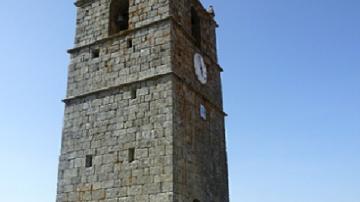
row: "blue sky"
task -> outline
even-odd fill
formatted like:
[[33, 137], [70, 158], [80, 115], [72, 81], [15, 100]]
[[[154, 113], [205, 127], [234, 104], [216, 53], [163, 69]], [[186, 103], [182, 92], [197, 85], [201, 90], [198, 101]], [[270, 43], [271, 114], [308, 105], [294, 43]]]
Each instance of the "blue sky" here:
[[[214, 4], [220, 26], [218, 30], [218, 44], [220, 63], [225, 70], [223, 77], [225, 108], [227, 114], [227, 133], [229, 160], [231, 201], [236, 202], [360, 202], [360, 25], [360, 1], [354, 0], [203, 0], [204, 5]], [[71, 1], [20, 0], [2, 2], [0, 9], [0, 90], [1, 94], [0, 105], [0, 202], [47, 202], [55, 200], [57, 169], [63, 113], [63, 105], [60, 101], [65, 94], [67, 66], [70, 59], [65, 50], [72, 47], [75, 27], [75, 8]]]

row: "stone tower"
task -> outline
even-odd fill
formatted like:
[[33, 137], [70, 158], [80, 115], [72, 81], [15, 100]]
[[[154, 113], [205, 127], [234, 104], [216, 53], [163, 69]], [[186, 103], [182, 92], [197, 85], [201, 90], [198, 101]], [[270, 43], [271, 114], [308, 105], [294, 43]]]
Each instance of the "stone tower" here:
[[65, 111], [58, 179], [57, 202], [191, 202], [228, 202], [228, 180], [223, 107], [221, 84], [221, 75], [222, 70], [217, 61], [216, 40], [215, 30], [217, 26], [212, 8], [206, 11], [198, 0], [77, 0], [77, 13], [75, 47], [69, 51], [71, 59], [68, 72], [67, 96], [64, 100]]

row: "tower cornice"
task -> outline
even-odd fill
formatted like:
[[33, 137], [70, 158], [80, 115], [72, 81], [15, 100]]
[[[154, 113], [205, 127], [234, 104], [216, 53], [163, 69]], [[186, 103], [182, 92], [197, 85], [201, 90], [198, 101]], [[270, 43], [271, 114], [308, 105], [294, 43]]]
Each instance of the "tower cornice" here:
[[77, 7], [82, 7], [89, 4], [93, 3], [93, 2], [97, 0], [78, 0], [73, 4]]
[[68, 104], [75, 100], [77, 100], [85, 98], [93, 95], [97, 95], [102, 93], [112, 91], [123, 87], [132, 85], [138, 83], [145, 82], [150, 80], [154, 80], [166, 77], [171, 76], [179, 81], [185, 85], [195, 93], [198, 95], [208, 103], [215, 109], [220, 113], [224, 115], [225, 116], [227, 116], [227, 113], [223, 111], [223, 110], [219, 105], [214, 103], [209, 99], [200, 91], [195, 88], [193, 88], [191, 84], [190, 84], [184, 79], [180, 76], [174, 72], [167, 72], [169, 73], [165, 73], [157, 75], [140, 80], [134, 82], [130, 82], [124, 83], [117, 85], [104, 88], [89, 92], [78, 95], [65, 98], [61, 101], [67, 104]]

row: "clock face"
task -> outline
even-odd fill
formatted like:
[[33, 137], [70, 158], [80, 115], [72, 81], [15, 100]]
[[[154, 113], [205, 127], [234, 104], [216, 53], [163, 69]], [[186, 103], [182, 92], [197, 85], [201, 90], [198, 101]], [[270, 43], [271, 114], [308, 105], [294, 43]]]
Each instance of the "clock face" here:
[[200, 82], [200, 83], [205, 84], [207, 83], [207, 69], [202, 56], [198, 53], [197, 52], [194, 56], [194, 64], [195, 72], [197, 77]]

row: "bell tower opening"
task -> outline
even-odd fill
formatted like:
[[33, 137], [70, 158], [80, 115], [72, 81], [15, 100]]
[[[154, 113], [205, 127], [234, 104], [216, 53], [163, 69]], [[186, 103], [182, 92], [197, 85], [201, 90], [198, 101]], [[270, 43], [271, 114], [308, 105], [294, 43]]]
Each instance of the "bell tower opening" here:
[[112, 35], [124, 30], [127, 30], [129, 26], [129, 0], [112, 0], [110, 7], [109, 34], [110, 35]]
[[192, 35], [195, 40], [196, 45], [199, 47], [200, 47], [201, 43], [201, 31], [200, 18], [197, 12], [193, 6], [191, 9], [191, 29]]

